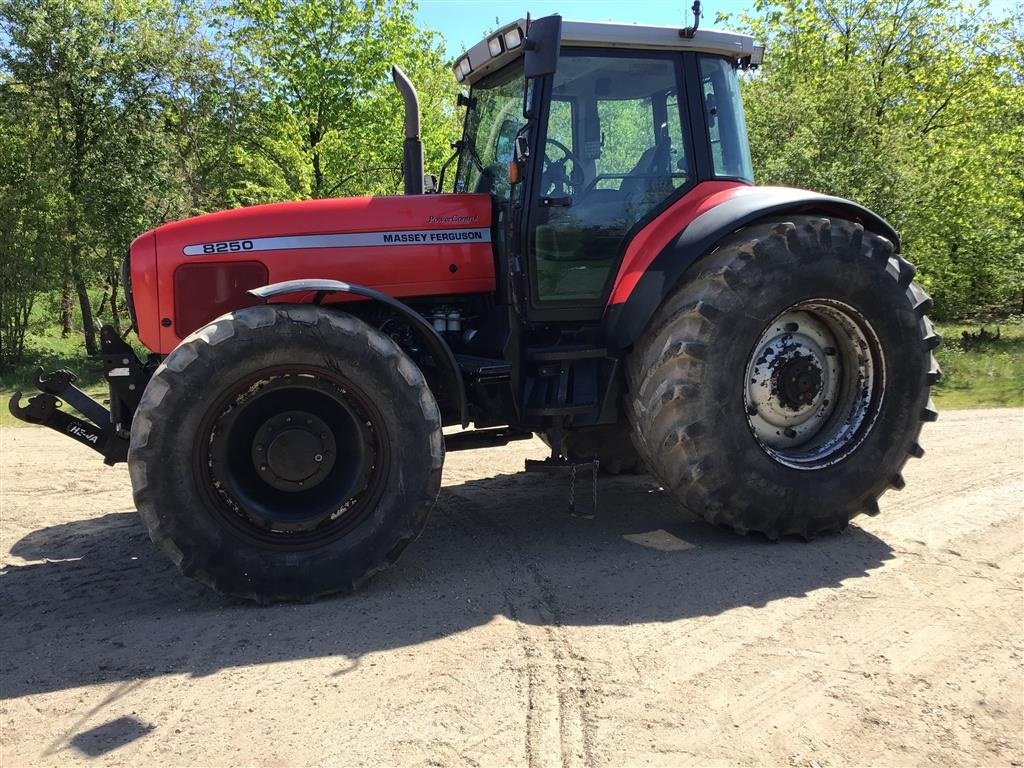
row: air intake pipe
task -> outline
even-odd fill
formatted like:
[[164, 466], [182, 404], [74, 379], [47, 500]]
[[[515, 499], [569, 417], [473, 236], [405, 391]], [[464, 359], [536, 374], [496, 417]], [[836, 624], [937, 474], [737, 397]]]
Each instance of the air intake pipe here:
[[392, 66], [393, 82], [403, 97], [404, 105], [404, 123], [405, 137], [403, 153], [404, 194], [409, 195], [424, 194], [423, 148], [420, 133], [420, 114], [417, 94], [410, 80], [398, 66]]

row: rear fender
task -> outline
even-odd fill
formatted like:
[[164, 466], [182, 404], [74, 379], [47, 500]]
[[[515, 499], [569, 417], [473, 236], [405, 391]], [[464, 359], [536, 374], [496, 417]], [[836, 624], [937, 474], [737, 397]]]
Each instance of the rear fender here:
[[793, 188], [741, 186], [736, 188], [718, 204], [696, 216], [650, 260], [641, 273], [630, 280], [618, 281], [606, 309], [603, 322], [609, 348], [621, 351], [630, 348], [639, 337], [666, 296], [673, 291], [684, 277], [686, 270], [706, 254], [712, 251], [722, 239], [745, 226], [766, 218], [786, 214], [820, 213], [860, 223], [866, 229], [889, 239], [898, 251], [900, 244], [897, 231], [881, 217], [868, 209], [845, 199]]
[[264, 301], [289, 295], [312, 294], [311, 302], [319, 305], [328, 294], [343, 293], [361, 297], [385, 305], [405, 319], [431, 355], [457, 406], [463, 429], [469, 424], [467, 401], [463, 379], [451, 348], [426, 319], [412, 308], [393, 297], [368, 287], [335, 280], [319, 279], [301, 279], [281, 282], [250, 290], [249, 294]]

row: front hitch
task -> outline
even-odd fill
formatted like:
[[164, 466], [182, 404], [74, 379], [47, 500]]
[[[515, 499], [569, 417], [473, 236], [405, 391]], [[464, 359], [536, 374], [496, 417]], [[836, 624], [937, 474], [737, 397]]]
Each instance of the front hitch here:
[[[109, 422], [109, 413], [106, 427], [101, 427], [61, 410], [62, 400], [50, 392], [42, 392], [29, 398], [25, 407], [21, 405], [22, 391], [16, 391], [9, 402], [9, 410], [13, 416], [27, 423], [42, 425], [66, 435], [95, 450], [104, 456], [104, 462], [110, 465], [126, 460], [128, 441], [116, 434]], [[101, 410], [106, 411], [103, 407], [87, 396], [81, 393], [88, 401]]]
[[[108, 465], [126, 461], [129, 443], [129, 432], [132, 416], [156, 363], [155, 358], [143, 363], [111, 327], [105, 326], [101, 329], [101, 344], [105, 376], [110, 387], [110, 411], [75, 385], [76, 375], [65, 368], [45, 376], [41, 368], [37, 370], [34, 384], [41, 392], [30, 397], [22, 405], [23, 391], [16, 391], [9, 402], [9, 411], [16, 418], [27, 423], [45, 426], [68, 436], [100, 453]], [[65, 402], [86, 418], [81, 418], [61, 409]]]

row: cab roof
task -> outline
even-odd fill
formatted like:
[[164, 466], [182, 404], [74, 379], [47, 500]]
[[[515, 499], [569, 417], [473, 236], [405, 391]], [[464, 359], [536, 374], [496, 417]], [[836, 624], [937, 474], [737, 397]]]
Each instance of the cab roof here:
[[[691, 36], [683, 36], [683, 27], [630, 24], [626, 23], [562, 20], [561, 40], [562, 46], [647, 50], [694, 51], [721, 55], [748, 66], [758, 66], [763, 62], [764, 48], [749, 35], [710, 29], [699, 29]], [[522, 55], [527, 26], [527, 19], [520, 19], [496, 30], [457, 58], [453, 68], [457, 79], [464, 84], [470, 85]]]

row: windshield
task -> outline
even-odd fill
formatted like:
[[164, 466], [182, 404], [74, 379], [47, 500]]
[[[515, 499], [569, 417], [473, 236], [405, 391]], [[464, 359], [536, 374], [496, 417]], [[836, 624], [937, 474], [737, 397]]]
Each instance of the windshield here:
[[507, 200], [509, 194], [508, 165], [514, 154], [515, 136], [527, 121], [522, 117], [524, 84], [521, 60], [475, 84], [471, 91], [472, 106], [468, 108], [462, 149], [455, 184], [455, 192], [472, 192], [491, 193]]

